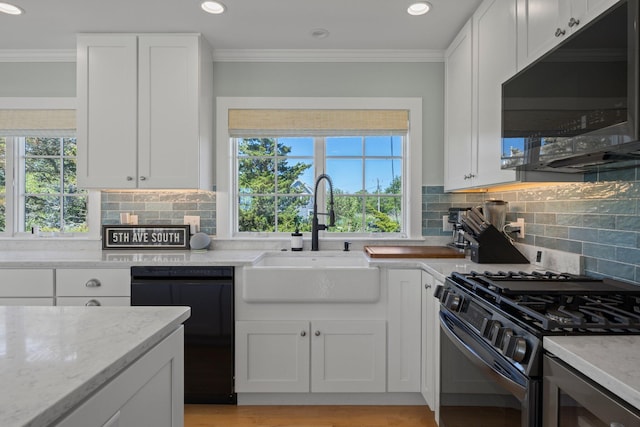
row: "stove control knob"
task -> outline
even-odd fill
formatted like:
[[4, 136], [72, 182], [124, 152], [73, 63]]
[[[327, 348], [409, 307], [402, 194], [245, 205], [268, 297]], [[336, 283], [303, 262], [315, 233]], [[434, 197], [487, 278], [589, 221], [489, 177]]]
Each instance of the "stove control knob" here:
[[502, 329], [502, 324], [498, 321], [492, 321], [491, 327], [488, 331], [488, 333], [487, 337], [491, 342], [494, 346], [498, 344], [499, 341], [498, 341], [500, 333]]
[[513, 347], [513, 353], [510, 357], [517, 362], [521, 362], [525, 359], [527, 351], [527, 343], [525, 339], [521, 337], [515, 337], [511, 340], [514, 342]]
[[462, 296], [451, 294], [452, 293], [448, 294], [445, 302], [445, 306], [453, 312], [460, 311], [462, 304], [463, 300]]
[[494, 324], [499, 324], [497, 325], [501, 326], [499, 322], [495, 320], [492, 320], [488, 318], [484, 318], [483, 321], [481, 328], [481, 332], [482, 336], [490, 340], [491, 340], [492, 329], [493, 329]]
[[503, 328], [500, 344], [500, 348], [503, 354], [508, 357], [512, 357], [512, 343], [514, 336], [513, 330], [509, 328]]

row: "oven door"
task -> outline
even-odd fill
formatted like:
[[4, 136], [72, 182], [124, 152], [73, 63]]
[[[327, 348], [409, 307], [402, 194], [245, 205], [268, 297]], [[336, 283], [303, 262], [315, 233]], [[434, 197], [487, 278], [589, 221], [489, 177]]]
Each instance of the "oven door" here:
[[556, 359], [545, 355], [543, 368], [544, 376], [543, 384], [544, 390], [544, 427], [623, 427], [640, 426], [640, 412], [591, 381]]
[[490, 426], [495, 427], [540, 427], [539, 391], [540, 381], [531, 379], [523, 374], [510, 363], [496, 350], [449, 312], [446, 308], [442, 307], [440, 312], [441, 344], [440, 427]]

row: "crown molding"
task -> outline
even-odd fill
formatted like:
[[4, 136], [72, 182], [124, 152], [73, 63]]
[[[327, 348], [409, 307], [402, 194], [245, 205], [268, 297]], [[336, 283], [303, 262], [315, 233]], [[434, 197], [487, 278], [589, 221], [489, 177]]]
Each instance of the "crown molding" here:
[[0, 49], [0, 62], [76, 62], [76, 49], [27, 49], [23, 50], [15, 49]]
[[213, 49], [213, 62], [444, 62], [444, 50], [376, 49]]
[[[213, 62], [444, 62], [444, 50], [398, 49], [315, 49], [311, 50], [303, 49], [213, 49]], [[76, 49], [0, 49], [0, 62], [76, 62]]]

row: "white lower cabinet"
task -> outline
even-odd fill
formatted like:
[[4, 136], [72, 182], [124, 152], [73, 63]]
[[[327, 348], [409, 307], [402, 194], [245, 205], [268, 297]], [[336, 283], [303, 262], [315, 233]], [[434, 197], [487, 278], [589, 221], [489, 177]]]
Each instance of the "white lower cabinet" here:
[[130, 269], [63, 269], [55, 269], [56, 285], [56, 305], [115, 306], [123, 306], [130, 305]]
[[421, 322], [421, 270], [415, 269], [388, 269], [387, 273], [388, 289], [388, 310], [387, 314], [388, 326], [388, 392], [420, 392], [421, 376], [421, 337], [422, 333]]
[[54, 269], [0, 269], [0, 305], [37, 305], [50, 306], [54, 305]]
[[240, 393], [247, 392], [385, 392], [386, 344], [386, 325], [384, 320], [344, 321], [313, 320], [309, 321], [236, 321], [236, 391]]
[[184, 423], [183, 395], [184, 391], [183, 371], [184, 367], [184, 333], [182, 326], [158, 344], [91, 396], [83, 403], [54, 426], [61, 427], [78, 427], [95, 426], [112, 427], [121, 426], [150, 427], [182, 427]]
[[422, 325], [424, 332], [422, 338], [422, 383], [421, 392], [425, 400], [431, 409], [435, 412], [437, 422], [439, 414], [440, 352], [440, 329], [439, 310], [440, 304], [438, 299], [434, 295], [435, 287], [442, 284], [430, 274], [424, 271], [422, 273], [422, 285], [421, 289], [422, 295]]

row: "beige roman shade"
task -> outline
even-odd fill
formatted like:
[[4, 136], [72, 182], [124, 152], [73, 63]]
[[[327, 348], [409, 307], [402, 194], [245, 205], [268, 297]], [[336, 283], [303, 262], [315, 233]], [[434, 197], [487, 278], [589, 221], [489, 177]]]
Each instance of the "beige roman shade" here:
[[409, 117], [408, 110], [360, 110], [352, 109], [330, 110], [296, 109], [230, 109], [228, 119], [229, 132], [232, 137], [305, 135], [321, 136], [326, 135], [352, 135], [400, 133], [407, 133], [409, 126]]
[[76, 124], [76, 111], [72, 109], [0, 109], [0, 136], [33, 136], [70, 137], [75, 136]]

